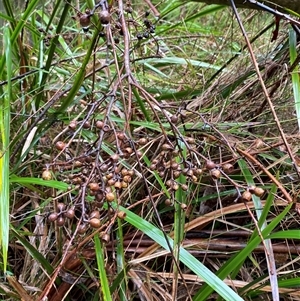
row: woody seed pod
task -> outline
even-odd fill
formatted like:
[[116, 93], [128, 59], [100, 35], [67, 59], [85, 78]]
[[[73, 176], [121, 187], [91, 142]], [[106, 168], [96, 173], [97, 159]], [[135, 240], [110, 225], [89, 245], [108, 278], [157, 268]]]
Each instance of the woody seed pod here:
[[263, 191], [265, 190], [259, 187], [255, 187], [254, 191], [253, 191], [256, 196], [258, 197], [262, 197], [265, 191]]
[[119, 211], [117, 215], [119, 217], [117, 218], [124, 219], [125, 219], [126, 215], [127, 214], [123, 211]]
[[141, 138], [138, 140], [138, 144], [142, 146], [147, 144], [148, 142], [149, 141], [145, 138]]
[[52, 213], [48, 216], [48, 218], [49, 222], [53, 222], [57, 220], [58, 218], [58, 214], [54, 212]]
[[65, 217], [69, 219], [73, 219], [75, 216], [75, 210], [72, 208], [71, 208], [67, 210], [64, 214]]
[[128, 170], [128, 176], [129, 176], [133, 177], [135, 173], [134, 170]]
[[89, 218], [92, 219], [94, 218], [99, 219], [100, 217], [100, 212], [98, 210], [94, 210], [89, 214]]
[[247, 202], [251, 201], [252, 199], [252, 194], [247, 190], [243, 192], [241, 198], [242, 196], [242, 201]]
[[97, 120], [96, 123], [96, 127], [99, 129], [103, 129], [104, 123], [103, 121], [99, 120]]
[[110, 13], [106, 10], [104, 10], [99, 13], [99, 18], [102, 25], [106, 25], [110, 23], [110, 19], [111, 19]]
[[90, 219], [89, 223], [92, 228], [100, 228], [101, 224], [100, 220], [97, 218], [94, 218]]
[[207, 160], [206, 163], [206, 167], [208, 170], [212, 170], [212, 169], [216, 168], [216, 164], [212, 161], [211, 160]]
[[106, 232], [101, 232], [100, 235], [101, 240], [105, 243], [109, 243], [110, 239], [110, 238], [109, 234], [105, 233]]
[[58, 227], [60, 227], [64, 225], [65, 224], [65, 220], [63, 216], [59, 216], [56, 222]]
[[81, 224], [78, 228], [78, 233], [81, 234], [85, 234], [88, 228], [88, 225], [86, 224]]
[[44, 170], [42, 174], [42, 179], [47, 181], [52, 179], [52, 175], [50, 171], [47, 169], [48, 170]]
[[59, 150], [64, 150], [66, 146], [66, 144], [62, 141], [57, 141], [55, 145], [56, 149]]
[[173, 124], [177, 124], [178, 120], [178, 116], [177, 115], [173, 115], [172, 117], [171, 115], [171, 121]]
[[114, 187], [117, 189], [121, 189], [122, 187], [122, 183], [120, 181], [116, 181], [118, 182], [115, 182]]
[[57, 204], [57, 208], [58, 212], [61, 212], [65, 210], [66, 206], [64, 203], [60, 202], [58, 203]]
[[90, 184], [89, 182], [89, 187], [91, 191], [96, 191], [100, 190], [100, 187], [98, 183], [92, 182]]
[[90, 15], [86, 14], [84, 14], [80, 16], [79, 21], [81, 26], [84, 27], [88, 27], [90, 24]]
[[228, 174], [232, 173], [234, 169], [234, 166], [232, 164], [228, 163], [227, 163], [222, 166], [225, 173]]
[[162, 150], [165, 151], [169, 151], [173, 150], [173, 146], [170, 145], [166, 143], [162, 145]]
[[74, 120], [69, 123], [69, 128], [72, 130], [76, 130], [77, 124], [78, 123]]
[[221, 173], [220, 170], [216, 169], [212, 169], [211, 171], [210, 169], [210, 174], [213, 179], [219, 179], [221, 177]]
[[109, 203], [110, 202], [114, 201], [115, 197], [115, 196], [113, 192], [110, 192], [106, 194], [106, 199]]

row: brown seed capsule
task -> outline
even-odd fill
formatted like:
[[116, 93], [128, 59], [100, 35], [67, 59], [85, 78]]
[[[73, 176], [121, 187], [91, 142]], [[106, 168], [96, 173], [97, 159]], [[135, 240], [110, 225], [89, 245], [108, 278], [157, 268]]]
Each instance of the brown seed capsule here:
[[220, 170], [216, 169], [212, 169], [211, 171], [210, 169], [210, 174], [213, 179], [219, 179], [221, 177], [221, 173]]
[[227, 163], [222, 166], [222, 167], [225, 173], [227, 174], [231, 174], [234, 170], [234, 166], [232, 164], [228, 163]]
[[121, 187], [123, 188], [127, 188], [128, 187], [128, 183], [127, 183], [123, 181], [121, 183]]
[[187, 143], [191, 144], [195, 144], [196, 142], [194, 138], [192, 137], [187, 137], [186, 140]]
[[59, 216], [56, 222], [57, 224], [57, 226], [62, 227], [60, 226], [64, 226], [65, 222], [65, 220], [63, 216]]
[[128, 170], [125, 168], [124, 167], [121, 171], [121, 175], [124, 176], [128, 175]]
[[241, 197], [242, 199], [242, 201], [247, 202], [251, 201], [252, 199], [252, 194], [247, 190], [243, 192]]
[[53, 222], [57, 220], [58, 218], [58, 214], [54, 212], [52, 213], [48, 216], [48, 218], [49, 222]]
[[183, 185], [182, 183], [181, 188], [183, 191], [187, 191], [188, 189], [188, 185], [184, 184]]
[[127, 183], [130, 183], [132, 180], [133, 179], [129, 176], [127, 175], [123, 177], [123, 181]]
[[113, 178], [112, 178], [108, 180], [107, 183], [108, 186], [114, 186], [116, 182], [117, 181]]
[[91, 126], [90, 122], [88, 121], [87, 121], [83, 123], [83, 128], [85, 129], [89, 129]]
[[100, 235], [101, 240], [105, 243], [109, 243], [110, 239], [110, 238], [109, 234], [105, 233], [106, 232], [101, 232]]
[[90, 24], [90, 15], [86, 14], [82, 14], [79, 19], [80, 25], [83, 27], [88, 27]]
[[44, 170], [42, 174], [42, 179], [48, 181], [52, 179], [52, 175], [50, 171], [47, 169], [48, 170]]
[[170, 199], [166, 199], [165, 202], [166, 207], [167, 206], [171, 206], [172, 205], [172, 201]]
[[110, 23], [111, 18], [110, 13], [106, 10], [102, 10], [104, 11], [100, 11], [99, 16], [100, 21], [102, 25], [106, 25]]
[[95, 199], [98, 201], [102, 201], [104, 197], [104, 194], [102, 192], [98, 192], [95, 196]]
[[112, 179], [114, 177], [113, 173], [110, 173], [106, 175], [107, 180]]
[[182, 210], [186, 211], [187, 209], [187, 205], [183, 203], [180, 205], [180, 206]]
[[170, 145], [166, 143], [162, 145], [162, 150], [165, 151], [172, 151], [174, 149], [173, 146]]
[[178, 116], [177, 115], [173, 115], [172, 117], [171, 115], [171, 121], [173, 124], [177, 124], [178, 120]]
[[100, 187], [98, 183], [92, 182], [90, 183], [89, 184], [89, 189], [92, 191], [96, 191], [100, 190]]
[[193, 183], [197, 183], [198, 181], [198, 180], [197, 176], [193, 175], [192, 178], [191, 178]]
[[259, 187], [255, 187], [254, 191], [253, 191], [256, 196], [258, 197], [262, 197], [265, 191], [263, 191], [265, 190]]
[[129, 176], [133, 177], [135, 173], [134, 170], [128, 170], [128, 176]]
[[58, 203], [57, 204], [57, 208], [58, 212], [61, 212], [65, 210], [66, 206], [64, 203], [60, 202]]
[[117, 215], [118, 215], [118, 218], [123, 219], [125, 219], [126, 215], [127, 214], [123, 211], [119, 211]]
[[137, 150], [136, 155], [138, 158], [142, 158], [143, 156], [143, 152], [139, 150]]
[[118, 132], [117, 134], [117, 138], [120, 140], [124, 140], [126, 137], [124, 133], [122, 132]]
[[192, 169], [188, 169], [186, 173], [187, 176], [191, 177], [195, 174], [194, 173]]
[[107, 172], [109, 168], [109, 166], [108, 165], [103, 163], [100, 167], [100, 170], [103, 172]]
[[100, 217], [100, 212], [98, 210], [94, 210], [89, 214], [89, 218], [92, 219], [94, 218], [99, 219]]
[[195, 175], [199, 176], [202, 175], [203, 171], [203, 170], [199, 168], [195, 168], [197, 169], [193, 170]]
[[75, 179], [74, 177], [72, 181], [73, 183], [74, 184], [76, 185], [77, 183], [78, 185], [82, 184], [82, 179], [79, 177], [75, 177]]
[[173, 162], [171, 165], [171, 169], [173, 170], [177, 170], [179, 166], [180, 165], [176, 162]]
[[138, 140], [138, 144], [142, 146], [147, 144], [148, 142], [149, 141], [145, 138], [141, 138]]
[[117, 154], [112, 154], [114, 155], [110, 155], [112, 156], [110, 157], [113, 162], [118, 162], [119, 160], [119, 155]]
[[69, 219], [73, 219], [75, 216], [75, 210], [72, 208], [68, 209], [64, 214], [64, 218], [65, 217]]
[[78, 233], [81, 234], [85, 234], [88, 228], [88, 225], [86, 224], [81, 224], [78, 228]]
[[101, 221], [97, 218], [94, 218], [90, 219], [89, 223], [92, 228], [100, 228], [101, 224]]
[[175, 182], [174, 182], [171, 188], [175, 191], [177, 191], [179, 188], [179, 184], [178, 184]]
[[216, 168], [216, 164], [212, 161], [211, 160], [207, 160], [206, 163], [206, 168], [209, 170]]
[[174, 171], [173, 173], [173, 177], [176, 179], [180, 177], [181, 173], [181, 171]]
[[133, 153], [133, 149], [130, 147], [126, 147], [124, 151], [125, 152], [129, 153], [127, 154], [132, 154]]
[[113, 192], [110, 192], [106, 194], [106, 200], [110, 202], [114, 201], [115, 200], [115, 196]]
[[120, 181], [116, 181], [114, 185], [115, 188], [117, 189], [121, 189], [122, 187], [122, 183]]
[[166, 186], [171, 187], [172, 185], [172, 181], [171, 180], [167, 180], [166, 182]]
[[157, 169], [157, 168], [156, 164], [151, 164], [150, 167], [149, 167], [151, 171], [153, 171]]
[[69, 123], [69, 128], [72, 130], [76, 130], [77, 126], [77, 121], [74, 121], [74, 120]]
[[103, 121], [99, 120], [97, 120], [95, 125], [97, 125], [95, 126], [99, 129], [103, 129], [104, 123]]
[[62, 141], [57, 141], [55, 145], [56, 149], [59, 150], [64, 150], [66, 146], [66, 144]]

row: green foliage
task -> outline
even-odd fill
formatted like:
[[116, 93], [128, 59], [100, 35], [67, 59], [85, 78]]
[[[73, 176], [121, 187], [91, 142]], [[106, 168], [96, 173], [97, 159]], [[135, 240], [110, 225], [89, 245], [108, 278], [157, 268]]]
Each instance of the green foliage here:
[[[2, 299], [19, 300], [25, 297], [42, 300], [153, 300], [254, 300], [259, 296], [267, 300], [291, 300], [299, 286], [299, 278], [294, 271], [298, 269], [299, 207], [292, 208], [292, 200], [297, 198], [299, 188], [297, 167], [299, 163], [298, 137], [294, 135], [299, 130], [299, 83], [297, 61], [297, 35], [291, 27], [286, 35], [287, 24], [280, 23], [278, 39], [270, 43], [274, 26], [273, 18], [264, 12], [238, 11], [248, 34], [253, 52], [279, 122], [275, 122], [244, 43], [244, 39], [230, 10], [222, 6], [179, 1], [153, 1], [153, 7], [142, 1], [117, 1], [111, 3], [87, 1], [76, 3], [59, 0], [54, 3], [34, 0], [15, 8], [10, 1], [4, 0], [0, 17], [3, 27], [3, 49], [0, 59], [0, 171], [0, 232], [2, 279], [0, 291]], [[281, 132], [285, 135], [287, 143], [283, 142]]]

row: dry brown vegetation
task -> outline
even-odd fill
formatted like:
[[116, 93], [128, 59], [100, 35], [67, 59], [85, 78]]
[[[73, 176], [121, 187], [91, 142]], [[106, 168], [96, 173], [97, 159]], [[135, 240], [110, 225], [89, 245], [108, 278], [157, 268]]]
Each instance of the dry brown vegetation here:
[[[288, 21], [281, 20], [277, 39], [270, 43], [275, 26], [273, 16], [263, 12], [240, 10], [239, 14], [250, 40], [249, 49], [231, 9], [192, 3], [183, 5], [173, 1], [163, 3], [119, 0], [110, 5], [104, 0], [94, 7], [89, 1], [47, 3], [42, 7], [34, 0], [14, 19], [10, 1], [4, 1], [6, 11], [0, 16], [9, 25], [2, 31], [5, 47], [0, 60], [2, 109], [0, 130], [2, 134], [2, 173], [1, 208], [2, 251], [0, 292], [2, 300], [231, 300], [299, 300], [299, 185], [299, 120], [298, 34]], [[10, 224], [4, 219], [8, 209], [10, 216]], [[5, 233], [9, 234], [6, 246]]]

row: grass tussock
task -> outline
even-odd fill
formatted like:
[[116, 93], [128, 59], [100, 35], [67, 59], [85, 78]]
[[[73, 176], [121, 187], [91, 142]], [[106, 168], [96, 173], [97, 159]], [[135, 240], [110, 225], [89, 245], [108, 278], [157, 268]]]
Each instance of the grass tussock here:
[[1, 148], [0, 209], [1, 271], [0, 292], [2, 300], [196, 300], [299, 300], [299, 205], [297, 201], [299, 176], [299, 113], [298, 36], [292, 27], [282, 19], [275, 41], [273, 16], [263, 12], [238, 10], [250, 43], [248, 48], [235, 17], [228, 7], [171, 1], [150, 5], [150, 1], [117, 1], [112, 4], [102, 1], [95, 5], [90, 1], [71, 3], [62, 1], [50, 2], [31, 1], [15, 10], [9, 1], [4, 0], [1, 16], [3, 50], [0, 59], [0, 118]]

